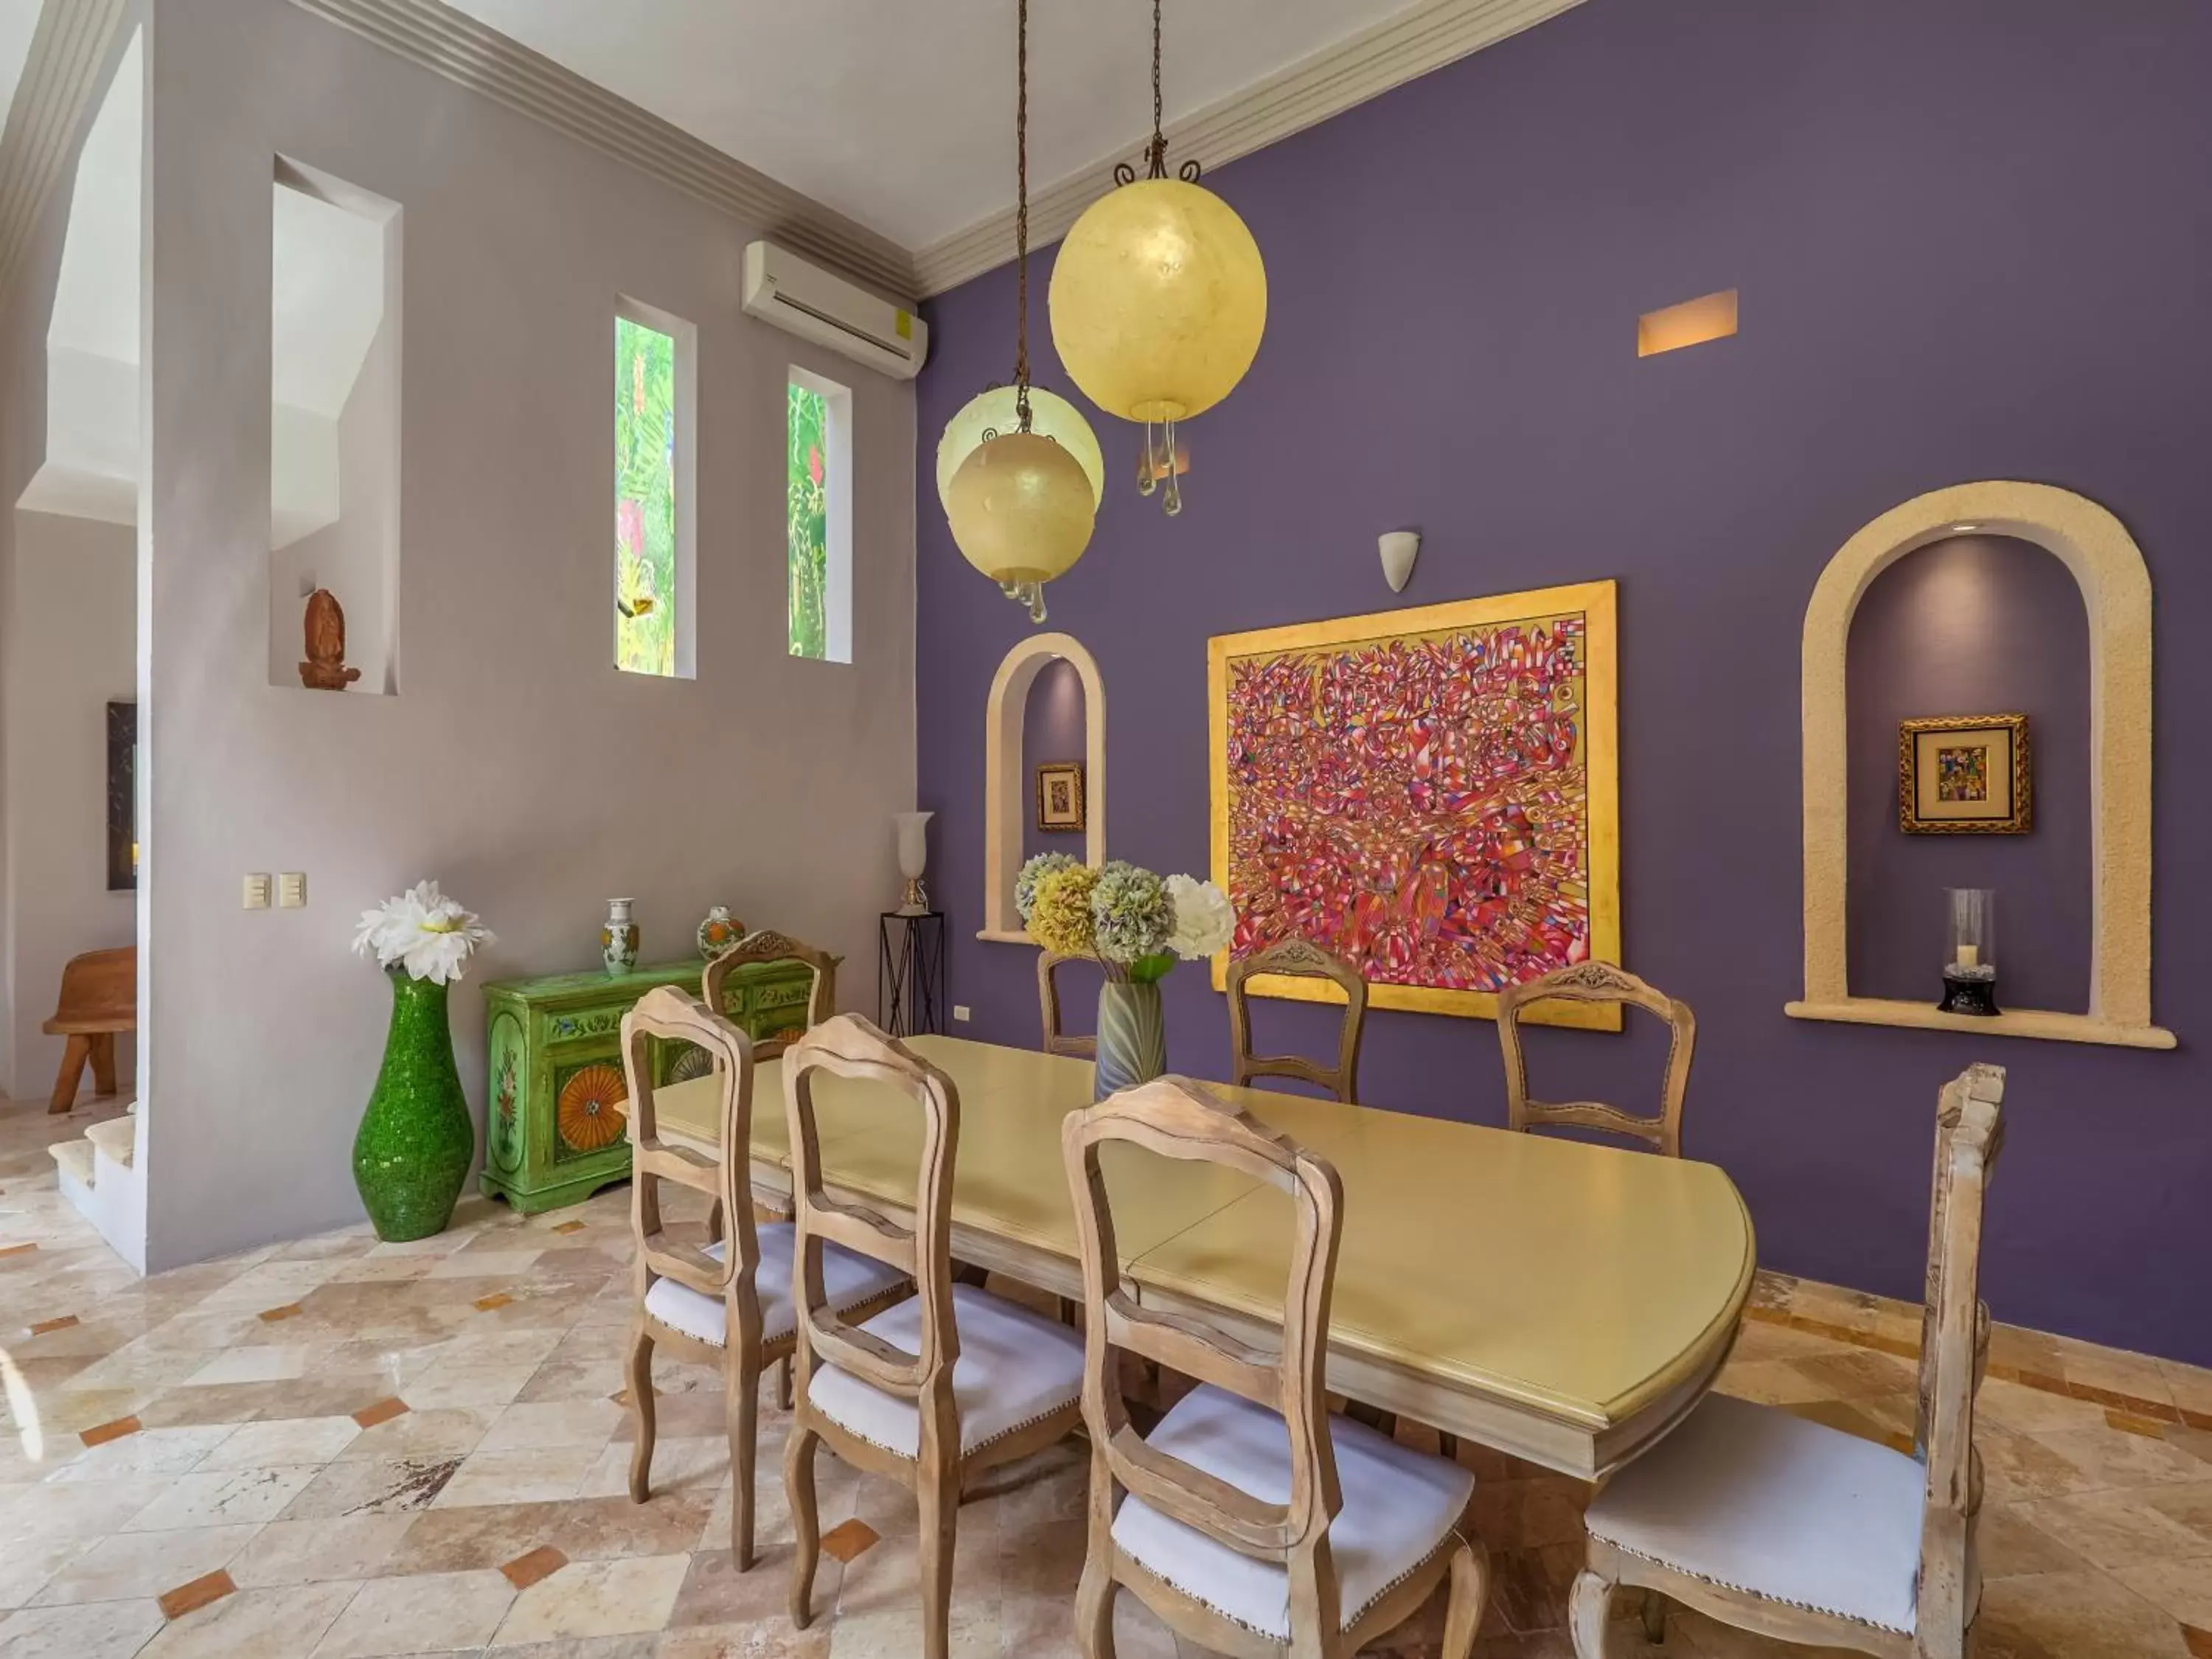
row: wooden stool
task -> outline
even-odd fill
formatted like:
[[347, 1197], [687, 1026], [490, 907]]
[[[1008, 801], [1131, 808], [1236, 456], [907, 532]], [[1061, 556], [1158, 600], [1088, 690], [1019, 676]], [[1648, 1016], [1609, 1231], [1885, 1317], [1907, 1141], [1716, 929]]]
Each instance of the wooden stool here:
[[97, 1096], [116, 1094], [115, 1037], [118, 1033], [136, 1031], [136, 945], [92, 951], [74, 957], [65, 966], [55, 1014], [41, 1026], [46, 1034], [65, 1036], [68, 1041], [50, 1103], [50, 1114], [65, 1113], [73, 1108], [86, 1064], [90, 1061]]

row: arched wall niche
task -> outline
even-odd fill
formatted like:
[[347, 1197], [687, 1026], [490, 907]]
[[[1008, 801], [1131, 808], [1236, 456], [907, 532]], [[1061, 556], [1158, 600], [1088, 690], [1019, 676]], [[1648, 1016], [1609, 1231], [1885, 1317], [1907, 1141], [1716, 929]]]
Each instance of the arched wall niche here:
[[1001, 662], [989, 692], [986, 715], [985, 915], [980, 939], [1030, 945], [1014, 906], [1013, 887], [1023, 858], [1024, 815], [1028, 808], [1028, 781], [1024, 775], [1024, 726], [1031, 685], [1048, 664], [1062, 659], [1073, 665], [1082, 684], [1085, 720], [1085, 861], [1094, 866], [1104, 863], [1105, 785], [1104, 691], [1097, 665], [1087, 649], [1072, 635], [1056, 632], [1034, 635], [1018, 643]]
[[[2146, 1048], [2173, 1048], [2176, 1039], [2151, 1019], [2152, 586], [2141, 551], [2115, 515], [2087, 498], [2050, 485], [1990, 480], [1929, 492], [1888, 511], [1853, 536], [1824, 568], [1808, 608], [1802, 646], [1804, 999], [1785, 1006], [1791, 1018], [1940, 1029]], [[1920, 548], [1969, 530], [2019, 538], [2045, 549], [2065, 564], [2081, 589], [2089, 629], [2092, 952], [2088, 1012], [2010, 1011], [1992, 1018], [1946, 1014], [1924, 1003], [1851, 996], [1848, 988], [1846, 938], [1848, 850], [1846, 658], [1851, 623], [1866, 589], [1884, 569]]]

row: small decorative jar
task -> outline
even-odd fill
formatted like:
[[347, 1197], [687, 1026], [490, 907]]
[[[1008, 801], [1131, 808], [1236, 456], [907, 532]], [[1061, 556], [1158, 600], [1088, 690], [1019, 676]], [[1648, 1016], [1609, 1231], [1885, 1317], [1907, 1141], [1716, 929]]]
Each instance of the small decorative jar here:
[[1996, 972], [1994, 958], [1994, 890], [1984, 889], [1947, 889], [1948, 948], [1942, 975], [1945, 990], [1938, 1011], [1980, 1017], [1994, 1017], [2001, 1012], [1993, 995]]
[[640, 931], [632, 916], [633, 897], [610, 898], [607, 918], [601, 931], [602, 959], [609, 975], [621, 975], [635, 968], [639, 960]]
[[710, 908], [698, 927], [696, 937], [700, 955], [709, 961], [715, 959], [733, 947], [743, 936], [743, 925], [732, 916], [728, 906], [716, 905]]

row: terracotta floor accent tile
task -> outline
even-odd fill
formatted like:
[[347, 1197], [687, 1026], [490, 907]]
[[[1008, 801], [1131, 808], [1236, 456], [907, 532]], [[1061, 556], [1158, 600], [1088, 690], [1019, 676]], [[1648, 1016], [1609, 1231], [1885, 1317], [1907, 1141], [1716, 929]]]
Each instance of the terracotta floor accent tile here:
[[2179, 1413], [2182, 1420], [2187, 1426], [2202, 1431], [2212, 1431], [2212, 1413], [2197, 1411], [2187, 1407], [2179, 1407]]
[[550, 1546], [541, 1546], [503, 1565], [499, 1570], [518, 1591], [526, 1589], [546, 1578], [567, 1565], [568, 1559], [561, 1551]]
[[820, 1541], [821, 1552], [848, 1565], [878, 1542], [880, 1534], [865, 1522], [854, 1518], [845, 1522], [823, 1534]]
[[79, 1437], [85, 1447], [91, 1448], [139, 1432], [143, 1427], [139, 1419], [134, 1415], [106, 1422], [82, 1431]]
[[2192, 1659], [2212, 1659], [2212, 1632], [2185, 1625], [2181, 1627], [2181, 1633], [2185, 1645]]
[[20, 1255], [35, 1251], [38, 1248], [37, 1243], [33, 1242], [3, 1247], [0, 1247], [0, 1259]]
[[262, 1310], [258, 1316], [261, 1321], [273, 1323], [297, 1316], [304, 1310], [300, 1304], [294, 1303]]
[[2169, 1402], [2152, 1400], [2079, 1382], [2068, 1382], [2067, 1391], [2072, 1397], [2135, 1415], [2170, 1422], [2182, 1421], [2179, 1409]]
[[2128, 1433], [2155, 1438], [2162, 1437], [2164, 1425], [2155, 1419], [2134, 1415], [2112, 1408], [2107, 1408], [2105, 1413], [2106, 1423], [2113, 1428]]
[[492, 1311], [510, 1304], [513, 1299], [510, 1296], [503, 1292], [491, 1294], [477, 1299], [471, 1304], [482, 1311]]
[[162, 1594], [157, 1602], [165, 1618], [173, 1621], [233, 1594], [236, 1588], [227, 1571], [217, 1570]]
[[585, 1230], [586, 1224], [580, 1221], [571, 1221], [558, 1224], [551, 1230], [560, 1234], [570, 1234]]
[[411, 1408], [403, 1401], [395, 1397], [389, 1397], [350, 1413], [354, 1420], [362, 1429], [368, 1430], [404, 1414]]
[[28, 1328], [28, 1334], [34, 1338], [57, 1331], [77, 1326], [80, 1322], [79, 1316], [70, 1315], [34, 1323]]

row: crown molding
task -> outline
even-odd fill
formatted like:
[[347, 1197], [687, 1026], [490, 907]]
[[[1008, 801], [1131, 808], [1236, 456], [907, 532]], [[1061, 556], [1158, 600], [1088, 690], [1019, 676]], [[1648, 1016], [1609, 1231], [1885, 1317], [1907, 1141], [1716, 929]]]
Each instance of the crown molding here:
[[84, 112], [97, 89], [100, 71], [127, 8], [127, 0], [48, 0], [38, 20], [21, 76], [0, 132], [0, 299], [9, 292], [28, 243], [55, 187], [63, 179]]
[[819, 260], [899, 303], [911, 304], [915, 296], [913, 261], [907, 250], [439, 0], [293, 0], [293, 3], [735, 217], [797, 252]]
[[[1164, 128], [1173, 153], [1197, 155], [1208, 167], [1217, 167], [1303, 131], [1415, 78], [1486, 48], [1582, 3], [1582, 0], [1428, 0]], [[1014, 214], [1011, 208], [915, 252], [913, 267], [921, 295], [939, 294], [1014, 258]], [[1031, 245], [1048, 244], [1063, 235], [1086, 206], [1113, 185], [1112, 168], [1117, 161], [1140, 158], [1141, 136], [1121, 150], [1031, 196], [1030, 218]]]

